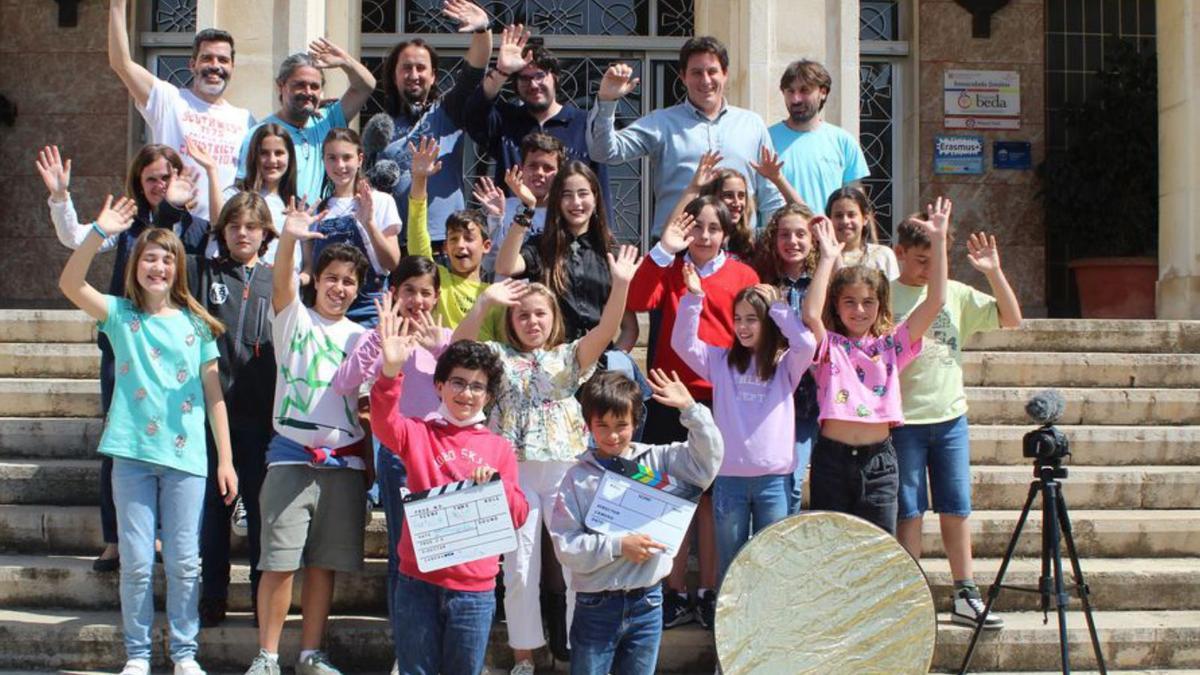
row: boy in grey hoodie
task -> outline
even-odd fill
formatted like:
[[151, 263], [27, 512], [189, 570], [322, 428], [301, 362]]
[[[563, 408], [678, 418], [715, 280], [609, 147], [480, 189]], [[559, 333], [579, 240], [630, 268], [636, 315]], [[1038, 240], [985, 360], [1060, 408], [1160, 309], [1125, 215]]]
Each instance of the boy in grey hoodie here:
[[643, 410], [640, 386], [619, 372], [608, 371], [595, 376], [581, 388], [583, 416], [596, 445], [581, 455], [562, 481], [549, 527], [558, 560], [571, 571], [570, 584], [577, 595], [575, 611], [570, 633], [572, 675], [619, 673], [633, 675], [654, 674], [662, 631], [662, 594], [660, 582], [670, 571], [673, 563], [664, 546], [643, 534], [631, 534], [620, 537], [594, 532], [584, 524], [605, 470], [602, 461], [618, 456], [704, 489], [713, 482], [723, 458], [723, 441], [709, 409], [695, 402], [677, 374], [654, 370], [648, 379], [656, 401], [681, 410], [680, 421], [688, 431], [688, 440], [660, 446], [630, 442]]

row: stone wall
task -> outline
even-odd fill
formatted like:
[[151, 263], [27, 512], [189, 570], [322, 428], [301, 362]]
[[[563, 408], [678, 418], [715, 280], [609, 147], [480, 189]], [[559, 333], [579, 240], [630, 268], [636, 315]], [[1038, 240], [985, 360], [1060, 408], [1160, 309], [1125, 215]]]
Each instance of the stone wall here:
[[[1038, 187], [1034, 170], [992, 170], [992, 141], [997, 140], [1029, 141], [1032, 145], [1033, 167], [1042, 161], [1045, 153], [1045, 46], [1044, 6], [1040, 0], [1015, 0], [992, 16], [990, 38], [972, 38], [972, 15], [952, 0], [923, 0], [917, 4], [918, 17], [919, 143], [919, 192], [922, 205], [939, 195], [949, 196], [955, 203], [954, 219], [957, 239], [951, 252], [951, 277], [986, 290], [987, 282], [966, 262], [966, 235], [981, 229], [996, 234], [1006, 275], [1016, 291], [1026, 316], [1045, 316], [1045, 212], [1036, 196]], [[935, 135], [968, 131], [943, 129], [943, 76], [946, 69], [1013, 70], [1020, 72], [1021, 98], [1021, 122], [1018, 130], [969, 132], [981, 134], [986, 142], [984, 175], [959, 176], [933, 175], [932, 161]]]

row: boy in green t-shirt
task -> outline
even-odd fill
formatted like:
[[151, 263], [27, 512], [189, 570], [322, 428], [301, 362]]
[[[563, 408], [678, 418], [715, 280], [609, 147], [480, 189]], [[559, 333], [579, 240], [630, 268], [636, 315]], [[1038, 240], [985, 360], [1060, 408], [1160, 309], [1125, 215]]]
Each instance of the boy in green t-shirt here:
[[[1003, 273], [994, 236], [976, 232], [967, 241], [969, 264], [986, 276], [995, 298], [954, 280], [949, 281], [946, 302], [931, 327], [926, 331], [923, 351], [900, 375], [904, 425], [891, 430], [897, 454], [900, 476], [897, 539], [919, 561], [921, 557], [922, 516], [929, 506], [927, 475], [934, 509], [939, 515], [941, 534], [955, 584], [953, 622], [975, 627], [984, 605], [973, 579], [971, 541], [967, 519], [971, 511], [970, 460], [966, 402], [961, 364], [962, 345], [974, 332], [1019, 327], [1022, 318], [1017, 299]], [[901, 272], [891, 289], [891, 303], [896, 322], [900, 322], [924, 299], [931, 262], [930, 241], [922, 228], [913, 221], [921, 216], [911, 216], [898, 227], [895, 249]], [[984, 627], [993, 630], [1003, 627], [1003, 619], [994, 612], [988, 615]]]

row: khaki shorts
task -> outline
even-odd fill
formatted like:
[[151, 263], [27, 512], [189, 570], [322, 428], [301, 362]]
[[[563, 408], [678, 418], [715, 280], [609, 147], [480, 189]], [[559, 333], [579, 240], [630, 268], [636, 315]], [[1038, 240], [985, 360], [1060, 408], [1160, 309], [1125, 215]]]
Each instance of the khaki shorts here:
[[259, 496], [262, 522], [259, 571], [293, 572], [303, 567], [313, 567], [345, 572], [362, 571], [366, 504], [363, 472], [351, 469], [318, 469], [305, 465], [278, 465], [269, 467]]

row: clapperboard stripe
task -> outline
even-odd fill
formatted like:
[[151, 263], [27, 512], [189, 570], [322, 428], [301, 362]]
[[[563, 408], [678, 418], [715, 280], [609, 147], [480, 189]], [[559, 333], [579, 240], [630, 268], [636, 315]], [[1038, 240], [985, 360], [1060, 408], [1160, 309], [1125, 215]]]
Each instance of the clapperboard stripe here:
[[[402, 497], [403, 502], [408, 502], [450, 494], [465, 489], [474, 487], [478, 484], [469, 479], [450, 483], [419, 492], [411, 492]], [[500, 474], [495, 472], [489, 482], [495, 482], [500, 480]]]
[[600, 460], [603, 467], [637, 482], [683, 499], [694, 501], [698, 500], [703, 491], [698, 487], [682, 482], [672, 480], [670, 476], [664, 472], [656, 471], [651, 467], [620, 457], [611, 457]]

